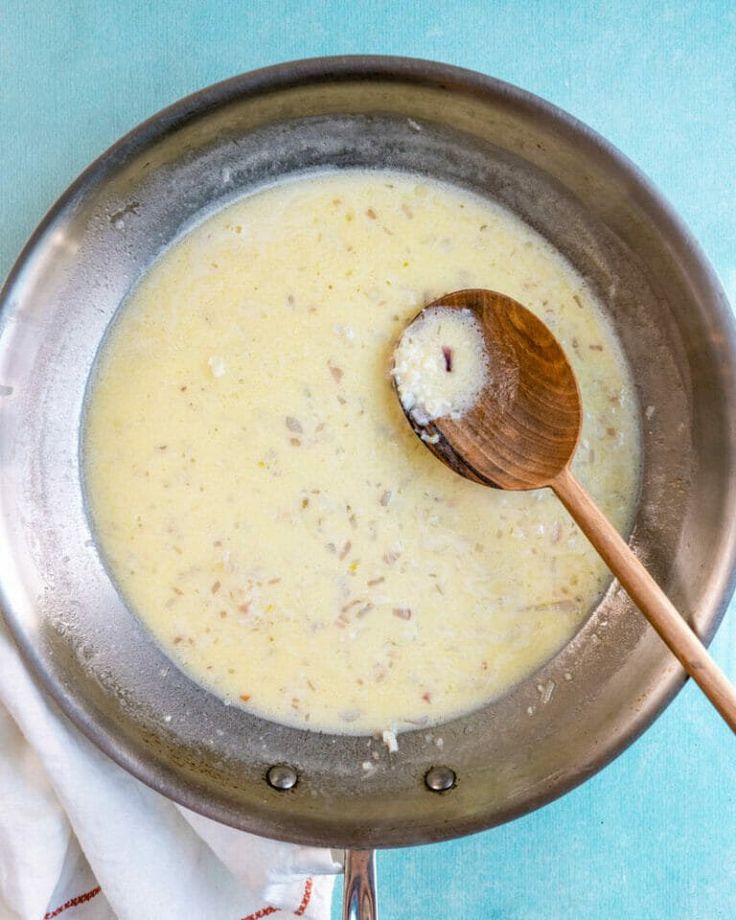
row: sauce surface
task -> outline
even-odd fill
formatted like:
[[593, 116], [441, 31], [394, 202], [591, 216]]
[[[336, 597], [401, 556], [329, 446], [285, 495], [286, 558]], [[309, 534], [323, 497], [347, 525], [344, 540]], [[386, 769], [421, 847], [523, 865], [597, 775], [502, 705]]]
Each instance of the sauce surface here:
[[124, 303], [100, 354], [88, 401], [84, 450], [86, 486], [97, 538], [118, 587], [164, 648], [192, 677], [226, 700], [283, 724], [359, 734], [434, 724], [487, 703], [536, 670], [572, 636], [610, 582], [610, 575], [554, 496], [547, 492], [505, 493], [464, 481], [432, 456], [410, 429], [391, 384], [391, 359], [397, 338], [420, 307], [449, 291], [475, 286], [503, 291], [540, 315], [560, 339], [579, 378], [586, 417], [573, 469], [621, 531], [629, 526], [637, 488], [639, 453], [637, 411], [632, 382], [602, 310], [584, 281], [539, 235], [500, 207], [459, 189], [399, 173], [347, 171], [295, 179], [246, 197], [204, 221], [166, 251]]

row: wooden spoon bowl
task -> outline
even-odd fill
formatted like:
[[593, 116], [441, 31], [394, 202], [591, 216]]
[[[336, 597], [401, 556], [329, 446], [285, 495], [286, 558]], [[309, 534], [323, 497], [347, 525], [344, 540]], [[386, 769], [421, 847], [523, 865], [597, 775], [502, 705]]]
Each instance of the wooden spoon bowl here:
[[575, 375], [560, 344], [545, 324], [529, 310], [505, 295], [480, 289], [468, 289], [446, 295], [429, 306], [471, 310], [479, 320], [489, 357], [490, 379], [481, 399], [459, 421], [445, 416], [421, 429], [409, 414], [412, 427], [431, 436], [423, 439], [429, 449], [459, 474], [479, 483], [507, 490], [527, 490], [548, 486], [571, 461], [579, 440], [582, 421], [581, 397]]

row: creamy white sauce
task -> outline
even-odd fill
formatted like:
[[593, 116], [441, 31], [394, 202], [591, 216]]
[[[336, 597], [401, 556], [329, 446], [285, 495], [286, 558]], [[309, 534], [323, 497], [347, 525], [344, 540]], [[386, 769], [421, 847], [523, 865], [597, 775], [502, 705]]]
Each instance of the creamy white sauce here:
[[421, 427], [441, 417], [459, 419], [476, 404], [488, 378], [488, 356], [481, 327], [470, 309], [455, 309], [438, 306], [426, 310], [405, 329], [396, 347], [392, 372], [403, 408]]
[[161, 257], [127, 300], [102, 351], [88, 406], [85, 445], [86, 484], [98, 541], [124, 597], [176, 662], [223, 699], [285, 724], [354, 733], [386, 732], [386, 744], [404, 728], [435, 723], [482, 705], [534, 671], [570, 638], [610, 581], [609, 574], [556, 499], [549, 492], [505, 493], [476, 485], [452, 473], [424, 448], [407, 423], [392, 386], [391, 365], [396, 338], [421, 308], [446, 292], [472, 286], [504, 291], [540, 315], [562, 341], [579, 379], [586, 415], [574, 469], [621, 531], [629, 525], [636, 491], [639, 452], [636, 405], [630, 378], [596, 298], [578, 275], [542, 238], [503, 209], [458, 189], [392, 173], [345, 172], [284, 183], [237, 202], [195, 228]]

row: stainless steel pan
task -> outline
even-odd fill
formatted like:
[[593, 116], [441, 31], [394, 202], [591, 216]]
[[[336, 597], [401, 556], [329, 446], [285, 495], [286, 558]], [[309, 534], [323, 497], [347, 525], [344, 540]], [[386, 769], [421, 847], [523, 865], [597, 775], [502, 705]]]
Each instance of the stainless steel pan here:
[[39, 680], [73, 721], [108, 754], [149, 785], [198, 812], [258, 834], [310, 844], [366, 848], [436, 841], [493, 826], [542, 805], [592, 775], [644, 730], [683, 684], [681, 668], [625, 597], [612, 588], [570, 644], [536, 674], [499, 701], [441, 727], [442, 751], [421, 730], [402, 735], [397, 756], [375, 741], [381, 760], [369, 779], [362, 769], [367, 739], [306, 732], [273, 724], [223, 704], [191, 681], [163, 654], [121, 600], [101, 562], [86, 511], [80, 476], [80, 421], [90, 367], [110, 321], [126, 293], [164, 247], [206, 212], [281, 176], [328, 167], [392, 167], [441, 177], [502, 202], [547, 236], [600, 291], [634, 371], [642, 413], [644, 466], [633, 545], [703, 638], [712, 637], [733, 585], [735, 538], [734, 491], [736, 345], [732, 320], [721, 288], [696, 244], [655, 191], [630, 163], [584, 126], [540, 100], [496, 80], [435, 63], [393, 58], [354, 57], [293, 63], [237, 77], [177, 103], [134, 130], [89, 168], [54, 207], [23, 252], [3, 292], [0, 340], [0, 590], [6, 621]]

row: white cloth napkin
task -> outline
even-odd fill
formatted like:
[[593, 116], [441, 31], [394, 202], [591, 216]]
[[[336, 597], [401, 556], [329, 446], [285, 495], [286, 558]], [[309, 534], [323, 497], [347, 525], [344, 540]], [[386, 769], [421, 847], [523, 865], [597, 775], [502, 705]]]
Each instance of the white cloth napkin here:
[[28, 672], [6, 630], [0, 620], [0, 920], [40, 920], [63, 915], [64, 920], [172, 920], [187, 916], [199, 920], [259, 920], [268, 916], [320, 920], [329, 918], [334, 875], [342, 869], [330, 851], [284, 844], [236, 831], [181, 808], [136, 780], [88, 742], [44, 696]]

